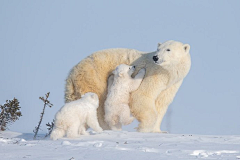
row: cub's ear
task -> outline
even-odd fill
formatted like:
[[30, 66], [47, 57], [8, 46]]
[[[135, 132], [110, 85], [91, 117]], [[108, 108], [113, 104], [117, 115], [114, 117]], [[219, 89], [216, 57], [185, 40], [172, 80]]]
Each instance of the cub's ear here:
[[190, 49], [190, 45], [188, 44], [184, 44], [183, 46], [186, 53], [189, 53]]
[[116, 72], [118, 71], [114, 70], [111, 72], [115, 75], [118, 73]]
[[157, 50], [157, 51], [161, 50], [159, 48], [161, 45], [161, 43], [158, 43]]

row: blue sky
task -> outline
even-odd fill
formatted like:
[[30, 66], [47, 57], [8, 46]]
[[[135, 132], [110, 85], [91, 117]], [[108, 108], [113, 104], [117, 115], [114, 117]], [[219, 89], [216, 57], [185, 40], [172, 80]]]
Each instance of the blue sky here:
[[[199, 1], [184, 0], [178, 1], [125, 1], [66, 1], [58, 0], [46, 1], [0, 0], [0, 53], [1, 57], [0, 70], [0, 103], [4, 103], [6, 99], [18, 98], [21, 104], [23, 117], [9, 128], [14, 131], [25, 132], [31, 132], [37, 124], [43, 104], [38, 98], [50, 91], [50, 101], [54, 104], [53, 108], [47, 108], [42, 127], [42, 133], [46, 132], [45, 124], [53, 119], [55, 114], [64, 103], [64, 90], [65, 80], [71, 68], [85, 57], [96, 51], [109, 48], [131, 48], [143, 51], [156, 51], [157, 43], [169, 40], [174, 40], [190, 44], [191, 48], [192, 67], [169, 109], [162, 124], [162, 130], [167, 130], [171, 133], [202, 134], [240, 134], [240, 53], [239, 49], [240, 37], [240, 1], [212, 1], [203, 0]], [[138, 125], [136, 121], [123, 129], [131, 131]]]

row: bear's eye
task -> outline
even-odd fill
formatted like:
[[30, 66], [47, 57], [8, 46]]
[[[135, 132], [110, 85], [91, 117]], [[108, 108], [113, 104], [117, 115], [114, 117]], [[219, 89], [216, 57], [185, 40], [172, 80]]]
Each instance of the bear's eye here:
[[131, 69], [131, 67], [128, 68]]
[[166, 49], [166, 51], [170, 51], [170, 49]]

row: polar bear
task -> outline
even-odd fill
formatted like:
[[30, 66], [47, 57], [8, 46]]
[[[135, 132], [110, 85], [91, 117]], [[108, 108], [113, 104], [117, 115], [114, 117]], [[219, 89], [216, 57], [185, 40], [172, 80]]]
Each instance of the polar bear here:
[[68, 138], [74, 138], [78, 136], [78, 134], [88, 135], [88, 132], [86, 132], [86, 124], [94, 130], [98, 132], [102, 132], [102, 128], [99, 125], [96, 111], [99, 105], [99, 100], [97, 94], [89, 92], [90, 93], [85, 93], [81, 98], [81, 99], [70, 102], [65, 104], [57, 113], [55, 117], [55, 121], [54, 128], [50, 136], [51, 139], [56, 140], [63, 137], [66, 133]]
[[125, 64], [121, 64], [113, 71], [113, 75], [110, 76], [108, 80], [108, 91], [107, 98], [104, 104], [105, 118], [105, 122], [109, 125], [110, 129], [115, 130], [121, 130], [122, 124], [127, 125], [131, 123], [134, 119], [135, 118], [130, 116], [130, 109], [128, 104], [129, 102], [130, 93], [136, 90], [140, 85], [145, 74], [145, 69], [141, 69], [137, 75], [133, 79], [131, 76], [135, 70], [135, 66], [130, 66]]
[[156, 132], [161, 133], [160, 126], [168, 107], [173, 100], [178, 90], [189, 71], [191, 66], [191, 59], [189, 51], [190, 49], [190, 45], [170, 40], [172, 41], [167, 41], [162, 44], [159, 43], [156, 51], [146, 53], [132, 49], [124, 49], [120, 48], [112, 49], [108, 49], [96, 52], [84, 59], [75, 66], [71, 70], [66, 81], [65, 92], [65, 101], [68, 102], [78, 99], [83, 94], [87, 92], [94, 92], [98, 94], [99, 98], [99, 107], [97, 112], [100, 126], [104, 129], [109, 129], [109, 127], [104, 120], [104, 104], [107, 94], [107, 80], [112, 71], [120, 64], [134, 65], [136, 68], [133, 77], [140, 69], [145, 68], [146, 72], [145, 76], [141, 84], [137, 90], [131, 93], [129, 106], [132, 114], [139, 122], [138, 131], [143, 132]]

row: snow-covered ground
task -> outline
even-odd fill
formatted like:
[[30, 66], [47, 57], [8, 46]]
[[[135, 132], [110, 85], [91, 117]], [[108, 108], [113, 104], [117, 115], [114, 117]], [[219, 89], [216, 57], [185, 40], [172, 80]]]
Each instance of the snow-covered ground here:
[[97, 134], [91, 131], [89, 136], [84, 136], [74, 139], [69, 139], [65, 138], [55, 141], [53, 141], [48, 138], [44, 139], [38, 136], [38, 140], [32, 140], [33, 134], [17, 133], [15, 132], [5, 131], [0, 133], [0, 160], [17, 160], [22, 159], [45, 160], [114, 160], [131, 160], [135, 159], [138, 160], [142, 159], [145, 160], [151, 160], [185, 159], [183, 160], [192, 159], [225, 159], [223, 160], [232, 159], [240, 159], [240, 136], [215, 136], [193, 135], [162, 134], [152, 133], [143, 133], [120, 131], [122, 132], [107, 131]]

